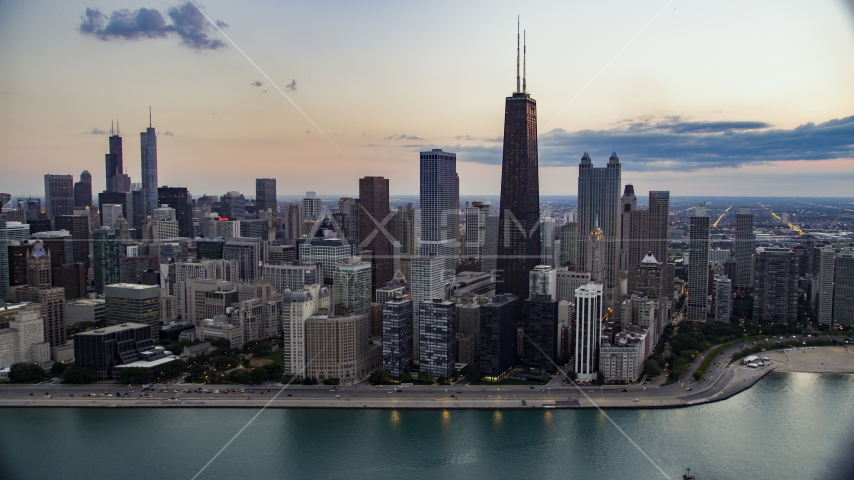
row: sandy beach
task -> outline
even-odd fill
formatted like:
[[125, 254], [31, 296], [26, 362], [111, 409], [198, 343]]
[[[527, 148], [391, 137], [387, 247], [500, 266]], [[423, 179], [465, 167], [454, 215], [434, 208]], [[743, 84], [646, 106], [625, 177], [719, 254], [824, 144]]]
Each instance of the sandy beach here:
[[782, 353], [778, 350], [763, 352], [762, 356], [767, 356], [777, 364], [776, 372], [829, 373], [854, 374], [854, 347], [850, 348], [835, 346], [831, 347], [801, 348], [791, 349]]

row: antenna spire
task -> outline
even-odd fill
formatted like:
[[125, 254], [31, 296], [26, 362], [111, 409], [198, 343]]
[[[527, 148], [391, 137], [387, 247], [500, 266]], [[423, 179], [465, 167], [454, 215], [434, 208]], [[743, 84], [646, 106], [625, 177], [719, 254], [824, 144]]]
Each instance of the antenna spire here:
[[150, 124], [150, 128], [152, 128], [152, 121], [151, 106], [149, 106], [149, 110]]
[[115, 121], [111, 120], [111, 130], [110, 132], [111, 136], [114, 135], [114, 122]]
[[517, 15], [517, 66], [516, 64], [517, 70], [517, 78], [516, 93], [520, 93], [520, 77], [519, 73], [520, 55], [520, 34], [519, 36], [520, 20], [519, 15]]
[[523, 31], [523, 67], [522, 88], [522, 92], [527, 94], [526, 85], [526, 33], [527, 32]]

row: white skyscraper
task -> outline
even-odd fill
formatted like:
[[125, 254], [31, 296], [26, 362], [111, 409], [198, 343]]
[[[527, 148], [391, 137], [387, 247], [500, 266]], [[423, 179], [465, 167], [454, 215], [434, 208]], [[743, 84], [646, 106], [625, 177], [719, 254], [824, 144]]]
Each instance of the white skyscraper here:
[[818, 260], [818, 276], [816, 288], [816, 312], [819, 323], [827, 325], [832, 325], [833, 317], [833, 304], [834, 286], [836, 254], [832, 246], [825, 246], [820, 249], [820, 254]]
[[428, 152], [420, 152], [420, 195], [421, 229], [420, 254], [425, 255], [437, 254], [442, 260], [442, 278], [449, 281], [456, 274], [456, 250], [457, 240], [456, 235], [459, 222], [457, 204], [456, 154], [435, 149]]
[[[418, 305], [422, 302], [437, 299], [444, 299], [445, 283], [443, 276], [443, 270], [444, 264], [442, 259], [435, 255], [414, 257], [411, 262], [411, 284], [410, 291], [413, 305]], [[419, 335], [420, 319], [418, 310], [413, 310], [413, 359], [419, 358]]]

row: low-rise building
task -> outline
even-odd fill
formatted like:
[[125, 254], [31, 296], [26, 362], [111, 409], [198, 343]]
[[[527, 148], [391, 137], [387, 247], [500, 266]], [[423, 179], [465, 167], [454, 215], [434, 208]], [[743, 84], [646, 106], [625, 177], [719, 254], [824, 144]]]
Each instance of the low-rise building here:
[[636, 325], [620, 326], [615, 327], [622, 330], [613, 334], [613, 337], [603, 335], [599, 351], [599, 371], [603, 373], [607, 382], [636, 382], [643, 369], [643, 363], [651, 352], [652, 348], [647, 327]]
[[153, 349], [152, 328], [149, 324], [129, 323], [123, 323], [76, 334], [74, 338], [74, 366], [88, 368], [96, 372], [99, 380], [106, 380], [114, 377], [114, 367], [134, 362], [143, 359], [141, 353]]
[[344, 384], [356, 383], [374, 371], [380, 369], [382, 364], [382, 347], [369, 342], [370, 318], [366, 315], [352, 315], [342, 316], [314, 315], [305, 321], [306, 349], [306, 377], [321, 380], [337, 379]]

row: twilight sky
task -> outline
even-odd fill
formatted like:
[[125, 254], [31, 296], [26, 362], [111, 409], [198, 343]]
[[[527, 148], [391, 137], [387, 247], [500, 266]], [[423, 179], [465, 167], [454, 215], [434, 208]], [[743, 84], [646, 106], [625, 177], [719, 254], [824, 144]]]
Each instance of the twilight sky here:
[[124, 139], [124, 163], [133, 181], [139, 181], [139, 134], [148, 124], [149, 104], [158, 134], [159, 183], [188, 187], [193, 195], [220, 194], [232, 189], [253, 196], [255, 177], [277, 177], [279, 194], [357, 194], [359, 176], [382, 175], [390, 179], [392, 194], [418, 194], [418, 151], [437, 147], [457, 152], [462, 195], [494, 195], [499, 192], [504, 100], [515, 88], [516, 14], [528, 36], [528, 90], [538, 102], [540, 189], [542, 195], [575, 195], [578, 159], [588, 150], [596, 165], [603, 165], [613, 149], [621, 156], [624, 183], [634, 183], [636, 191], [669, 190], [675, 195], [851, 196], [854, 177], [854, 0], [693, 2], [681, 0], [607, 2], [467, 3], [328, 2], [308, 3], [203, 1], [202, 8], [237, 45], [232, 44], [186, 0], [0, 2], [0, 192], [43, 195], [43, 175], [92, 173], [95, 193], [104, 189], [104, 156], [111, 119], [118, 118]]

